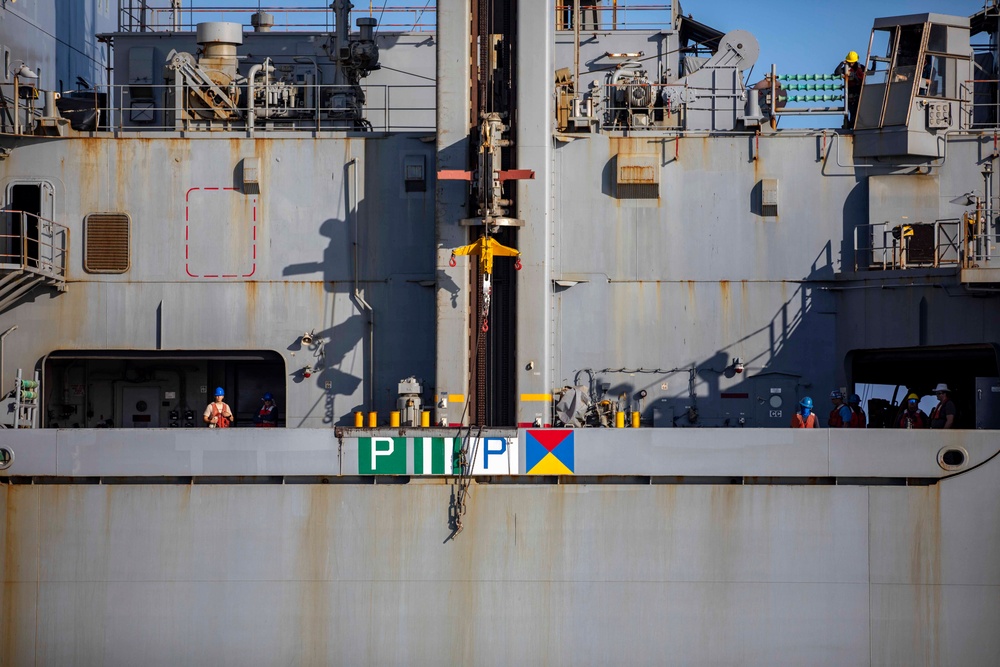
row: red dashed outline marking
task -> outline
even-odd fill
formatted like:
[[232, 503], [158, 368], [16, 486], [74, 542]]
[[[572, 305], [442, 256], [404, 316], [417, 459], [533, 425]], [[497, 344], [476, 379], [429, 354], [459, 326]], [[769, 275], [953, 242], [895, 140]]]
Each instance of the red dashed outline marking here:
[[[253, 198], [252, 254], [253, 263], [250, 272], [242, 275], [234, 274], [207, 274], [199, 275], [191, 273], [189, 263], [189, 225], [185, 224], [185, 270], [188, 276], [194, 278], [205, 278], [209, 279], [224, 278], [252, 277], [256, 271], [256, 251], [257, 239], [256, 234], [257, 224], [257, 199]], [[200, 190], [211, 191], [238, 191], [235, 187], [192, 187], [185, 192], [185, 223], [189, 222], [189, 199], [192, 192]]]

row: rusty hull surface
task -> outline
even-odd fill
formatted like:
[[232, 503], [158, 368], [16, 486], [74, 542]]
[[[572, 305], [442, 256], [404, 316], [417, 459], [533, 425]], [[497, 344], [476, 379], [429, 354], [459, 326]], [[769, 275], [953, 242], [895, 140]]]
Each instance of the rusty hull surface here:
[[521, 664], [988, 665], [1000, 654], [1000, 491], [1000, 463], [994, 460], [932, 486], [628, 485], [472, 485], [464, 531], [448, 541], [451, 484], [77, 485], [4, 485], [0, 490], [3, 524], [2, 660], [5, 665]]

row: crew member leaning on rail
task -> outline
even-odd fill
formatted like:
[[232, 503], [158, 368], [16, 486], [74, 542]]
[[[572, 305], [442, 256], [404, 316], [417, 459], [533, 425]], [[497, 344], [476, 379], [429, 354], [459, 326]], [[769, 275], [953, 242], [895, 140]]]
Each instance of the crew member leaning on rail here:
[[218, 386], [215, 391], [214, 401], [207, 406], [203, 414], [204, 422], [211, 428], [226, 428], [230, 427], [233, 420], [233, 416], [229, 406], [224, 401], [224, 389]]

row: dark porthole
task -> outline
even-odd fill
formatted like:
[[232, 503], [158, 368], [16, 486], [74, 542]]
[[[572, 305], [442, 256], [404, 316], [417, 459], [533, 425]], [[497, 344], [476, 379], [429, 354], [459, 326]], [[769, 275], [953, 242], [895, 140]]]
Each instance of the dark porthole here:
[[949, 471], [963, 468], [967, 464], [969, 457], [967, 452], [964, 448], [958, 447], [947, 447], [942, 449], [938, 453], [938, 462], [940, 467]]

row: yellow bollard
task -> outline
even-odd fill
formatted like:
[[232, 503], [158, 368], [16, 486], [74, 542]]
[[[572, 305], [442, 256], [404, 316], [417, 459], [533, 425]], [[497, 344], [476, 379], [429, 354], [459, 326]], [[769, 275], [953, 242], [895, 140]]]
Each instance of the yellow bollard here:
[[360, 411], [356, 411], [354, 414], [354, 428], [363, 428], [364, 424], [364, 414]]
[[429, 428], [431, 419], [431, 411], [427, 410], [422, 411], [421, 418], [421, 428]]
[[368, 428], [377, 428], [377, 411], [372, 411], [368, 413]]
[[625, 411], [618, 411], [615, 416], [615, 428], [625, 428]]
[[631, 414], [631, 428], [640, 428], [640, 411], [633, 411]]
[[390, 427], [394, 428], [398, 428], [400, 425], [400, 411], [390, 411]]

